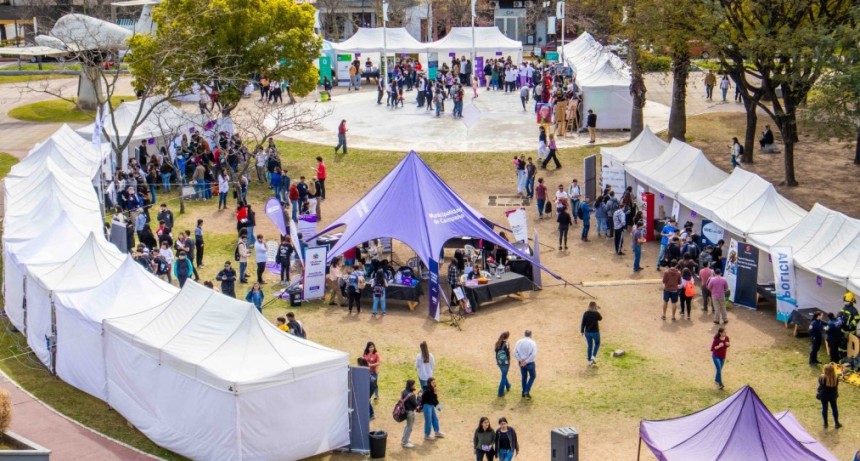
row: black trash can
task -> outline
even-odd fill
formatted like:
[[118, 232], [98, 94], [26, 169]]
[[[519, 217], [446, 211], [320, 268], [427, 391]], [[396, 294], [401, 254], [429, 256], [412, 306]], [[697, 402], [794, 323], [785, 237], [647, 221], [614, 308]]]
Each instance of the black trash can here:
[[296, 288], [289, 291], [289, 295], [290, 305], [293, 307], [301, 307], [303, 294], [301, 289]]
[[372, 431], [369, 433], [370, 443], [370, 459], [381, 459], [386, 457], [387, 434], [385, 431]]

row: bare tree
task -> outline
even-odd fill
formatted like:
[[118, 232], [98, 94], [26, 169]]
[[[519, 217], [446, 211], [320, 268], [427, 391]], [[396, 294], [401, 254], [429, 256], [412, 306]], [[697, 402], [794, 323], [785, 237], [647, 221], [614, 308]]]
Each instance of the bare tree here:
[[338, 22], [338, 18], [341, 9], [344, 4], [344, 0], [317, 0], [316, 7], [320, 10], [321, 16], [321, 20], [325, 37], [330, 40], [339, 40], [343, 31], [341, 29]]

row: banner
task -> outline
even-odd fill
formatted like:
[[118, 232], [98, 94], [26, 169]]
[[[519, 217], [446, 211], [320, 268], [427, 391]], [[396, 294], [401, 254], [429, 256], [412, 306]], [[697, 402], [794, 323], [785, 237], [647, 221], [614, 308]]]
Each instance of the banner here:
[[438, 66], [438, 53], [432, 52], [427, 53], [428, 65], [428, 79], [432, 81], [437, 78]]
[[680, 213], [680, 203], [676, 200], [673, 201], [671, 216], [677, 221], [678, 219], [679, 221]]
[[[533, 264], [532, 266], [533, 282], [536, 287], [540, 289], [542, 285], [541, 280], [541, 270], [538, 266]], [[536, 263], [540, 264], [540, 246], [537, 229], [534, 233], [534, 253], [533, 257]]]
[[729, 300], [734, 302], [736, 294], [737, 280], [737, 251], [738, 243], [732, 238], [729, 243], [725, 266], [724, 277], [726, 279], [730, 293]]
[[315, 247], [307, 248], [306, 253], [306, 258], [307, 262], [304, 266], [303, 291], [303, 300], [307, 300], [323, 298], [325, 293], [325, 276], [327, 247], [324, 246], [320, 247]]
[[790, 319], [791, 314], [797, 307], [797, 299], [796, 294], [797, 284], [793, 259], [792, 247], [772, 247], [770, 252], [772, 260], [777, 304], [777, 319], [782, 322], [786, 322]]
[[310, 242], [306, 240], [308, 238], [317, 234], [317, 222], [318, 220], [316, 215], [300, 215], [298, 222], [298, 233], [301, 234], [302, 238], [305, 242], [310, 244], [314, 244], [314, 242]]
[[528, 237], [527, 214], [525, 208], [518, 208], [520, 209], [510, 210], [505, 212], [508, 221], [513, 233], [514, 242], [523, 242], [528, 241]]
[[[436, 321], [440, 321], [439, 297], [440, 293], [439, 278], [439, 263], [435, 260], [431, 258], [429, 261], [429, 270], [430, 274], [429, 285], [429, 316], [434, 318]], [[453, 299], [451, 302], [455, 302]]]
[[294, 220], [289, 229], [292, 244], [296, 250], [296, 253], [301, 263], [304, 264], [304, 258], [301, 249], [301, 241], [298, 235], [298, 225]]
[[724, 231], [718, 224], [706, 219], [702, 219], [702, 227], [701, 234], [704, 246], [710, 245], [716, 247], [717, 243], [720, 240], [724, 239]]
[[758, 249], [750, 244], [739, 242], [732, 239], [730, 243], [726, 265], [726, 276], [731, 292], [731, 301], [736, 304], [750, 308], [756, 308], [757, 298]]
[[620, 194], [623, 194], [626, 188], [626, 175], [623, 166], [607, 165], [602, 165], [601, 182], [601, 191], [605, 189], [607, 185], [610, 185], [615, 192], [620, 201]]
[[265, 203], [265, 213], [279, 231], [281, 236], [286, 236], [288, 232], [286, 226], [284, 214], [282, 206], [279, 200], [273, 197]]

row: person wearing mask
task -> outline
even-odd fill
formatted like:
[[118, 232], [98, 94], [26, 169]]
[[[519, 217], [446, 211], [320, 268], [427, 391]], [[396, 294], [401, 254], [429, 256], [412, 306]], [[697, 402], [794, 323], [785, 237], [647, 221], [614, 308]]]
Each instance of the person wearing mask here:
[[591, 301], [583, 315], [580, 328], [581, 335], [585, 337], [587, 344], [587, 357], [589, 366], [597, 366], [596, 360], [600, 345], [599, 321], [603, 319], [599, 311], [599, 307], [596, 302]]
[[811, 345], [809, 357], [809, 366], [815, 366], [819, 365], [818, 356], [822, 341], [824, 324], [822, 320], [823, 314], [822, 312], [816, 312], [814, 315], [808, 331], [810, 339]]
[[278, 248], [276, 258], [276, 262], [280, 267], [280, 279], [281, 285], [287, 285], [290, 280], [290, 266], [293, 254], [295, 250], [288, 235], [282, 238], [281, 243]]
[[491, 426], [490, 421], [488, 417], [481, 417], [478, 425], [474, 433], [473, 440], [474, 451], [475, 451], [477, 461], [493, 461], [495, 456], [495, 433]]
[[509, 426], [506, 417], [502, 417], [498, 419], [499, 427], [496, 431], [495, 436], [495, 451], [499, 458], [499, 461], [512, 461], [514, 457], [520, 453], [520, 448], [518, 444], [516, 432], [515, 432], [514, 428]]
[[819, 376], [818, 383], [817, 397], [821, 402], [822, 408], [823, 426], [826, 430], [828, 427], [828, 404], [832, 411], [834, 426], [837, 430], [843, 426], [839, 422], [838, 408], [837, 404], [838, 394], [838, 381], [835, 370], [837, 364], [833, 363], [829, 363], [824, 366], [822, 375]]
[[173, 271], [174, 275], [178, 282], [180, 288], [182, 288], [187, 280], [193, 272], [193, 268], [184, 251], [180, 251], [177, 258], [174, 263]]
[[421, 386], [422, 388], [427, 386], [428, 380], [433, 376], [435, 368], [435, 359], [432, 353], [429, 352], [429, 348], [426, 341], [422, 341], [419, 346], [420, 350], [419, 354], [416, 357], [416, 368]]
[[256, 244], [254, 245], [255, 259], [257, 267], [257, 283], [261, 285], [265, 283], [263, 279], [263, 275], [264, 273], [268, 255], [268, 251], [265, 244], [263, 234], [258, 234], [256, 240]]
[[[375, 382], [378, 382], [378, 371], [381, 361], [374, 342], [368, 342], [364, 350], [362, 357], [365, 359], [370, 370], [370, 375]], [[378, 386], [374, 393], [377, 401], [379, 397]]]
[[410, 379], [406, 381], [405, 389], [401, 394], [400, 400], [404, 402], [404, 406], [406, 411], [406, 424], [404, 428], [401, 443], [404, 448], [413, 448], [416, 446], [410, 442], [410, 438], [414, 423], [416, 410], [419, 406], [415, 392], [416, 388], [414, 380]]
[[376, 272], [374, 277], [371, 283], [373, 298], [372, 314], [374, 318], [377, 318], [377, 309], [378, 305], [381, 305], [381, 314], [383, 317], [386, 313], [386, 289], [388, 285], [383, 271], [380, 267]]
[[441, 406], [438, 399], [436, 380], [431, 376], [428, 380], [426, 385], [423, 389], [421, 402], [423, 407], [423, 411], [425, 424], [424, 430], [425, 440], [434, 440], [434, 437], [431, 437], [431, 427], [435, 435], [435, 439], [444, 438], [445, 434], [441, 432], [439, 423], [438, 414], [441, 410]]
[[559, 250], [568, 250], [567, 241], [569, 227], [572, 225], [572, 219], [570, 215], [567, 211], [567, 207], [563, 205], [558, 214], [557, 219], [559, 234]]
[[498, 389], [498, 397], [503, 397], [512, 387], [507, 377], [509, 369], [511, 354], [508, 342], [510, 335], [508, 331], [504, 331], [500, 336], [494, 346], [496, 361], [501, 373], [501, 378]]
[[264, 295], [259, 283], [255, 283], [245, 296], [245, 300], [253, 304], [262, 315], [262, 306]]
[[726, 301], [726, 294], [728, 290], [728, 282], [721, 276], [722, 270], [718, 267], [713, 270], [713, 274], [709, 279], [707, 287], [711, 294], [711, 299], [714, 312], [714, 323], [719, 325], [721, 321], [728, 324], [728, 320], [725, 305]]
[[531, 399], [530, 391], [536, 378], [536, 366], [535, 362], [537, 354], [537, 344], [532, 338], [532, 334], [531, 330], [525, 330], [524, 337], [517, 341], [515, 347], [514, 356], [518, 363], [520, 368], [522, 381], [522, 397], [529, 400]]
[[663, 275], [662, 281], [663, 285], [663, 297], [662, 320], [666, 320], [666, 315], [669, 302], [671, 301], [672, 305], [672, 320], [675, 321], [679, 298], [679, 289], [682, 283], [682, 275], [677, 266], [677, 260], [670, 260], [669, 269]]
[[225, 261], [224, 265], [224, 269], [217, 274], [216, 279], [221, 282], [221, 291], [224, 295], [236, 298], [235, 291], [236, 271], [231, 266], [231, 261]]
[[724, 327], [720, 327], [716, 335], [714, 336], [711, 347], [712, 357], [716, 370], [715, 381], [720, 390], [724, 389], [724, 385], [722, 379], [722, 371], [726, 358], [727, 349], [730, 347], [730, 341], [727, 335]]

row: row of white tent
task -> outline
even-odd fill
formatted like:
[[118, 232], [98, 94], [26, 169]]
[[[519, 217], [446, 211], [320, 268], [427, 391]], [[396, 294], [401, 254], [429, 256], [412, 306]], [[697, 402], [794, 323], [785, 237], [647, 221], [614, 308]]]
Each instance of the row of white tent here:
[[633, 103], [630, 93], [631, 76], [628, 66], [617, 56], [602, 45], [589, 32], [584, 32], [574, 40], [562, 46], [565, 64], [572, 69], [577, 83], [582, 90], [584, 110], [592, 109], [598, 116], [598, 129], [630, 129]]
[[21, 332], [37, 358], [66, 382], [108, 403], [155, 443], [194, 460], [299, 459], [348, 445], [348, 355], [280, 331], [250, 304], [225, 296], [189, 280], [181, 290], [159, 279], [106, 240], [102, 215], [93, 183], [105, 154], [65, 125], [15, 166], [5, 180], [3, 251], [5, 309], [11, 323]]
[[[839, 311], [844, 290], [860, 293], [860, 221], [817, 204], [808, 212], [779, 194], [770, 182], [739, 167], [728, 174], [711, 163], [701, 150], [675, 139], [666, 144], [647, 127], [636, 139], [623, 146], [601, 148], [602, 164], [624, 168], [628, 185], [634, 186], [634, 191], [649, 191], [655, 194], [655, 209], [670, 210], [676, 200], [680, 205], [679, 223], [690, 221], [698, 227], [705, 218], [721, 227], [731, 238], [751, 244], [769, 254], [776, 248], [789, 247], [793, 256], [797, 285], [797, 308], [817, 307], [826, 311]], [[775, 282], [772, 266], [760, 256], [758, 283]], [[669, 216], [669, 212], [658, 212], [654, 216]]]

